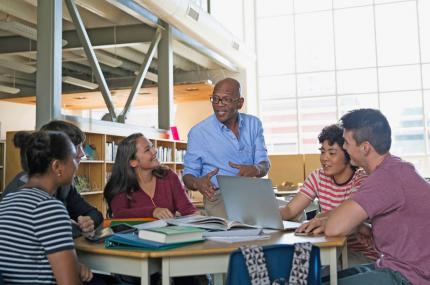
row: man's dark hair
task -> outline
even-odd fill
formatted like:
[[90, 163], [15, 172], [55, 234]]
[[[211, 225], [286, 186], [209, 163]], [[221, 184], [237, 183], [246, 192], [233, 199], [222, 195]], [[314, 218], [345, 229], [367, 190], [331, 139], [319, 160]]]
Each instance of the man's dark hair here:
[[69, 122], [58, 120], [54, 120], [42, 126], [40, 130], [43, 131], [57, 131], [64, 132], [70, 139], [74, 145], [78, 145], [84, 142], [85, 140], [85, 135], [78, 127], [73, 124]]
[[28, 168], [26, 154], [25, 155], [26, 148], [30, 135], [31, 134], [25, 131], [19, 131], [14, 135], [13, 139], [13, 143], [15, 147], [19, 148], [20, 154], [20, 161], [21, 167], [27, 174], [28, 172]]
[[[86, 137], [84, 133], [76, 126], [71, 123], [64, 121], [57, 120], [53, 120], [46, 124], [41, 127], [40, 131], [47, 131], [62, 132], [66, 134], [74, 145], [78, 145], [84, 142]], [[20, 161], [22, 169], [27, 173], [29, 172], [29, 168], [27, 164], [26, 151], [27, 146], [24, 140], [30, 137], [23, 134], [27, 132], [18, 132], [15, 136], [13, 140], [14, 145], [20, 149]]]
[[74, 147], [71, 144], [71, 140], [62, 132], [45, 131], [33, 132], [34, 133], [20, 131], [16, 133], [14, 139], [15, 145], [25, 152], [24, 156], [26, 160], [27, 171], [30, 177], [37, 174], [45, 174], [48, 170], [50, 164], [55, 158], [61, 161], [65, 161], [72, 153]]
[[379, 110], [371, 109], [356, 109], [358, 110], [353, 110], [342, 116], [340, 120], [342, 127], [346, 130], [353, 132], [353, 137], [358, 145], [362, 143], [362, 142], [367, 141], [372, 145], [378, 154], [382, 155], [388, 152], [391, 146], [391, 128], [386, 118]]
[[345, 155], [345, 159], [348, 163], [350, 161], [350, 157], [348, 153], [343, 149], [344, 140], [343, 135], [343, 129], [338, 124], [335, 124], [324, 127], [318, 136], [319, 144], [323, 144], [324, 141], [328, 141], [328, 144], [331, 146], [335, 144], [333, 143], [337, 143], [343, 151]]

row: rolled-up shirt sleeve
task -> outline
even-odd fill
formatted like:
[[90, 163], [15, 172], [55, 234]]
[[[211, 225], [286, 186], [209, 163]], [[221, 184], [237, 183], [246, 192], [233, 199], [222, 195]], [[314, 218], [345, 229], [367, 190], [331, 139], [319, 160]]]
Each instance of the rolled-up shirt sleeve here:
[[191, 129], [188, 136], [188, 141], [187, 150], [184, 159], [184, 168], [183, 175], [191, 174], [196, 177], [200, 177], [202, 174], [203, 165], [202, 158], [202, 142], [196, 134]]

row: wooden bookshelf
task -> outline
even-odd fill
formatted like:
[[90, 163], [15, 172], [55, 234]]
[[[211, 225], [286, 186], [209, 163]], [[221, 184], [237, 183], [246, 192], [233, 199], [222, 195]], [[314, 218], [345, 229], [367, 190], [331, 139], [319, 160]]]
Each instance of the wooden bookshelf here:
[[[80, 192], [83, 198], [92, 205], [94, 206], [105, 215], [107, 208], [103, 198], [103, 190], [110, 176], [114, 162], [115, 150], [120, 142], [125, 138], [125, 136], [113, 135], [100, 133], [86, 132], [85, 148], [87, 155], [87, 159], [81, 160], [76, 176], [83, 177], [87, 184]], [[160, 162], [176, 172], [181, 179], [182, 175], [183, 163], [180, 157], [177, 163], [177, 150], [181, 150], [181, 157], [186, 149], [186, 142], [163, 139], [149, 139], [158, 150], [162, 148], [164, 153], [158, 154]], [[7, 168], [5, 182], [9, 183], [21, 169], [20, 164], [19, 150], [12, 146], [14, 144], [7, 144], [6, 152], [8, 153], [6, 162]], [[16, 132], [7, 132], [6, 141], [11, 142]]]

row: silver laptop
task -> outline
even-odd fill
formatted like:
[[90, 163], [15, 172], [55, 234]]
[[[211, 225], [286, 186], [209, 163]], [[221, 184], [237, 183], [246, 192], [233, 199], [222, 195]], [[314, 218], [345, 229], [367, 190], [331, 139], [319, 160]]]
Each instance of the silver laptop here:
[[279, 211], [279, 207], [273, 189], [272, 183], [270, 179], [254, 178], [235, 176], [230, 176], [218, 175], [217, 178], [221, 193], [223, 198], [228, 219], [233, 220], [252, 225], [256, 225], [264, 228], [277, 229], [292, 229], [297, 227], [299, 223], [283, 222]]

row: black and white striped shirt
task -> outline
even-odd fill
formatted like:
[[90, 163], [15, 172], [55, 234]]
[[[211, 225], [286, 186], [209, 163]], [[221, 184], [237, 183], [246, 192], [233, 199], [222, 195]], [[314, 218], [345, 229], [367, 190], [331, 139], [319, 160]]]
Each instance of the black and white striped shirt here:
[[50, 196], [47, 192], [37, 188], [26, 189], [7, 195], [0, 203], [0, 269], [6, 284], [56, 284], [47, 255], [62, 251], [73, 249], [74, 245], [72, 237], [71, 224], [69, 216], [63, 204], [59, 201]]

